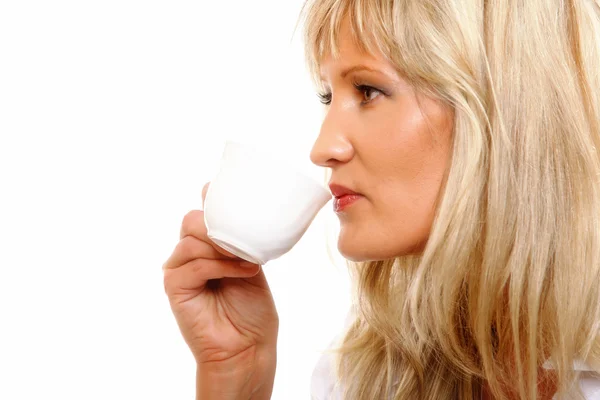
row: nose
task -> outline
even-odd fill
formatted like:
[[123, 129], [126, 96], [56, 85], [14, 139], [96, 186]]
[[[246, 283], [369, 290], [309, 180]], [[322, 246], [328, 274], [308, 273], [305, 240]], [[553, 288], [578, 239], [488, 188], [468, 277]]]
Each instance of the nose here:
[[330, 108], [322, 124], [319, 135], [313, 146], [310, 154], [310, 158], [313, 163], [319, 166], [332, 168], [337, 165], [349, 162], [354, 155], [354, 149], [348, 137], [349, 127], [344, 124], [344, 118], [330, 106]]

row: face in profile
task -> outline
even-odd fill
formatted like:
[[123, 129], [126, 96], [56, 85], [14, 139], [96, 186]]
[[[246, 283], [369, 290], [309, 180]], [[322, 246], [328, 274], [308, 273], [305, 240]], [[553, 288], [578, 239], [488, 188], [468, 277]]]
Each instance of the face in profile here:
[[352, 41], [349, 24], [345, 22], [341, 27], [339, 45], [339, 57], [325, 56], [320, 62], [321, 77], [325, 91], [320, 95], [327, 108], [320, 132], [311, 152], [312, 163], [332, 169], [330, 184], [337, 184], [360, 194], [357, 200], [337, 212], [340, 222], [338, 249], [345, 258], [354, 261], [380, 260], [421, 252], [427, 241], [435, 213], [435, 207], [450, 160], [452, 140], [453, 113], [449, 107], [436, 100], [417, 94], [381, 54], [366, 54]]

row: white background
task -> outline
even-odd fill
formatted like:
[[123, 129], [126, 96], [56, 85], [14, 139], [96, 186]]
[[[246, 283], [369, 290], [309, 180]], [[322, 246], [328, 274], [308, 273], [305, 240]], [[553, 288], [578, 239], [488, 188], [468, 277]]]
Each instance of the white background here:
[[[194, 399], [195, 365], [172, 316], [163, 287], [161, 266], [177, 243], [180, 221], [188, 210], [201, 208], [201, 186], [212, 178], [226, 137], [253, 143], [293, 161], [322, 182], [324, 170], [310, 165], [309, 153], [320, 126], [322, 111], [304, 64], [300, 30], [293, 33], [303, 0], [171, 1], [112, 0], [94, 1], [48, 1], [4, 0], [0, 8], [0, 399]], [[280, 314], [277, 373], [272, 399], [309, 399], [310, 375], [321, 351], [341, 328], [349, 302], [347, 271], [336, 249], [337, 220], [328, 202], [294, 250], [264, 267]], [[327, 256], [328, 241], [334, 257]]]

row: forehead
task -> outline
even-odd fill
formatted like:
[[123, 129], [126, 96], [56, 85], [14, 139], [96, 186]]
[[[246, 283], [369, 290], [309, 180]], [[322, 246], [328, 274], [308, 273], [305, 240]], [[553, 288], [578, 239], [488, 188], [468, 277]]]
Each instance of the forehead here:
[[335, 43], [330, 43], [330, 46], [336, 46], [336, 51], [327, 48], [317, 61], [321, 78], [326, 78], [333, 74], [337, 74], [351, 69], [358, 66], [362, 66], [368, 69], [378, 70], [391, 67], [391, 65], [383, 55], [379, 51], [375, 50], [369, 52], [364, 44], [359, 41], [357, 35], [354, 34], [348, 18], [344, 18], [337, 33]]
[[395, 70], [392, 64], [387, 61], [384, 57], [367, 53], [354, 47], [349, 49], [340, 49], [336, 58], [329, 54], [319, 62], [319, 77], [322, 82], [328, 81], [332, 81], [338, 78], [344, 79], [352, 73], [357, 72], [365, 72], [375, 74], [382, 74], [385, 76], [395, 76]]

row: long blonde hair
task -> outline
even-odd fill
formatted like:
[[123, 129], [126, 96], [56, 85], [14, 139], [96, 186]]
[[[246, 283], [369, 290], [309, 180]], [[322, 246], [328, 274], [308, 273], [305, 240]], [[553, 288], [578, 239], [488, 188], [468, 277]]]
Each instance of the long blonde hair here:
[[355, 317], [338, 349], [337, 371], [346, 399], [472, 399], [486, 381], [496, 399], [508, 399], [507, 386], [512, 386], [512, 398], [537, 400], [538, 371], [548, 359], [553, 365], [552, 376], [559, 398], [581, 394], [574, 385], [579, 375], [572, 365], [579, 358], [600, 374], [600, 8], [598, 0], [309, 0], [303, 8], [307, 64], [317, 86], [320, 62], [325, 54], [337, 56], [341, 20], [348, 18], [355, 41], [364, 51], [382, 53], [418, 92], [444, 101], [454, 109], [452, 161], [440, 196], [430, 236], [423, 253], [386, 260], [348, 264], [352, 279]]

